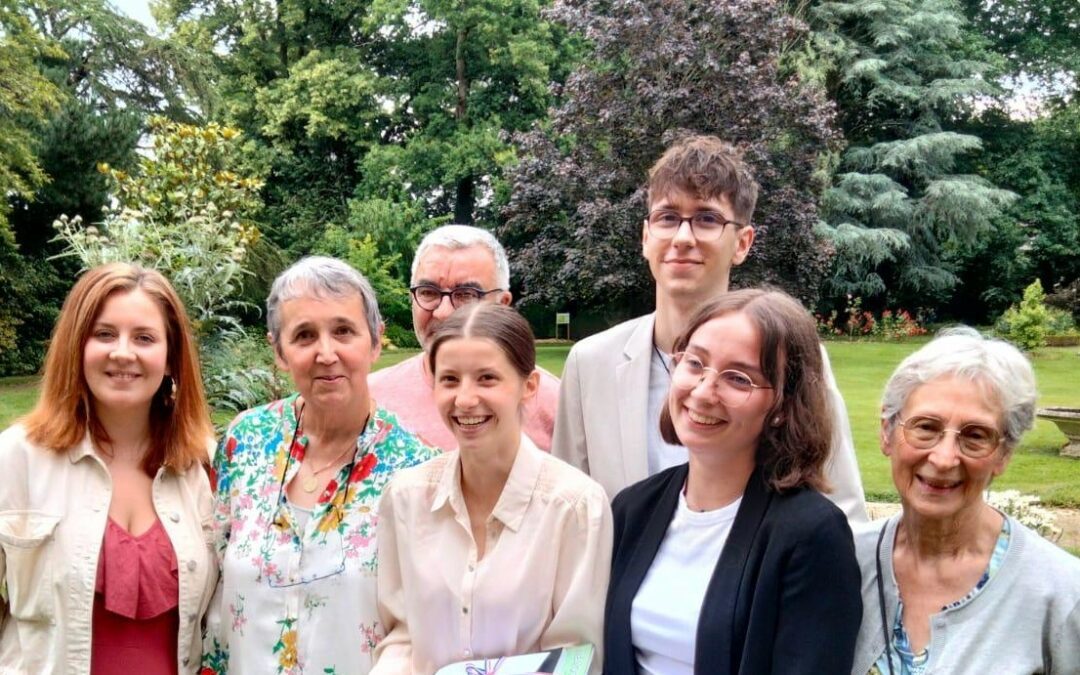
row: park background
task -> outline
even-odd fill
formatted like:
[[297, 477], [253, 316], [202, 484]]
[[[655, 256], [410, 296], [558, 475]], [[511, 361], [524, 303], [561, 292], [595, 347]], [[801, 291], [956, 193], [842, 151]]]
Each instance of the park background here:
[[[870, 497], [896, 499], [876, 441], [878, 394], [890, 369], [939, 326], [963, 322], [1002, 335], [1034, 354], [1044, 405], [1078, 405], [1080, 252], [1080, 3], [1070, 0], [161, 0], [150, 3], [153, 28], [102, 0], [0, 0], [0, 378], [0, 423], [5, 425], [32, 403], [37, 372], [61, 301], [81, 269], [107, 260], [130, 259], [163, 270], [182, 294], [199, 335], [207, 385], [217, 422], [284, 391], [262, 337], [260, 305], [275, 274], [303, 254], [320, 253], [342, 257], [373, 280], [387, 322], [385, 363], [414, 348], [407, 287], [412, 253], [424, 232], [447, 222], [472, 223], [494, 231], [510, 252], [514, 298], [541, 338], [554, 335], [554, 312], [570, 312], [575, 339], [652, 309], [651, 282], [639, 249], [646, 170], [673, 139], [686, 132], [716, 134], [740, 146], [763, 188], [754, 222], [758, 237], [748, 262], [734, 272], [733, 285], [777, 284], [797, 296], [816, 314], [851, 414], [861, 468]], [[1061, 506], [1080, 507], [1080, 462], [1056, 456], [1065, 437], [1041, 421], [1001, 481]], [[559, 374], [567, 346], [544, 347], [545, 365]]]

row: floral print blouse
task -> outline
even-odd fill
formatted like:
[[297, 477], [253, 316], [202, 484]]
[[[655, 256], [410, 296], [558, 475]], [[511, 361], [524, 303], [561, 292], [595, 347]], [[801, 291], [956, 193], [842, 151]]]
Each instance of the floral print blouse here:
[[332, 674], [363, 675], [371, 668], [374, 648], [385, 632], [378, 619], [376, 600], [376, 506], [385, 484], [397, 470], [420, 463], [439, 454], [400, 426], [392, 414], [376, 407], [359, 440], [354, 461], [346, 464], [326, 487], [305, 526], [285, 497], [284, 488], [299, 470], [308, 441], [301, 430], [297, 437], [297, 394], [241, 414], [232, 423], [221, 443], [214, 463], [216, 487], [214, 539], [221, 570], [220, 584], [208, 610], [202, 675]]

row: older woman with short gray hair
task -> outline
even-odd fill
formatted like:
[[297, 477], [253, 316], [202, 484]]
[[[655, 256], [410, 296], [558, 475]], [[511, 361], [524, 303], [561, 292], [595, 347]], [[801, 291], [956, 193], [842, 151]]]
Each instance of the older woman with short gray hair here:
[[992, 480], [1003, 473], [1021, 437], [1033, 424], [1037, 392], [1033, 368], [1025, 356], [1007, 342], [985, 338], [971, 328], [950, 329], [905, 359], [886, 384], [882, 405], [881, 446], [890, 463], [903, 508], [898, 515], [855, 535], [862, 574], [863, 614], [852, 675], [1079, 673], [1080, 665], [1080, 562], [1014, 519], [989, 506], [983, 497]]
[[368, 391], [367, 376], [380, 351], [382, 325], [376, 298], [368, 280], [346, 264], [330, 257], [305, 257], [275, 279], [267, 303], [268, 334], [277, 365], [289, 373], [298, 391], [290, 396], [240, 414], [228, 427], [214, 464], [217, 489], [213, 528], [222, 577], [209, 612], [202, 671], [233, 675], [307, 672], [368, 673], [374, 647], [382, 636], [375, 596], [375, 506], [387, 481], [399, 469], [423, 462], [437, 453], [401, 427], [391, 413], [377, 407]]

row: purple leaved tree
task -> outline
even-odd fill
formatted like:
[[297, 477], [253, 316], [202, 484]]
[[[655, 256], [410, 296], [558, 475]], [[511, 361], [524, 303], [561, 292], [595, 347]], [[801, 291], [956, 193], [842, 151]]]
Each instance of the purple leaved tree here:
[[782, 76], [777, 66], [782, 53], [803, 38], [807, 26], [784, 14], [782, 4], [772, 0], [560, 0], [549, 10], [552, 17], [589, 42], [588, 54], [557, 95], [560, 102], [546, 124], [517, 137], [519, 161], [509, 174], [510, 192], [499, 233], [510, 250], [516, 277], [522, 281], [525, 304], [603, 308], [648, 306], [652, 287], [640, 246], [645, 204], [643, 187], [648, 169], [672, 140], [682, 133], [710, 133], [741, 146], [762, 188], [754, 221], [758, 236], [750, 259], [733, 274], [733, 286], [776, 283], [809, 304], [814, 302], [828, 267], [830, 248], [814, 231], [820, 187], [814, 173], [826, 152], [836, 150], [840, 140], [833, 126], [833, 109], [818, 90]]

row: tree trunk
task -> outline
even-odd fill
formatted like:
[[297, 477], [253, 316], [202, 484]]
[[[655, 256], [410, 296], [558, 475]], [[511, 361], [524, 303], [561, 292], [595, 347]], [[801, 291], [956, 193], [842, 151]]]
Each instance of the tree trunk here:
[[[465, 47], [469, 31], [468, 27], [461, 27], [457, 30], [455, 53], [456, 81], [456, 100], [455, 117], [459, 126], [467, 125], [467, 100], [470, 84], [466, 74]], [[454, 213], [454, 222], [462, 224], [470, 224], [474, 223], [473, 214], [475, 203], [475, 181], [472, 175], [459, 179], [456, 186]]]
[[473, 224], [474, 220], [473, 215], [475, 204], [475, 191], [474, 178], [471, 176], [466, 176], [458, 181], [456, 188], [454, 215], [454, 222], [460, 224]]

